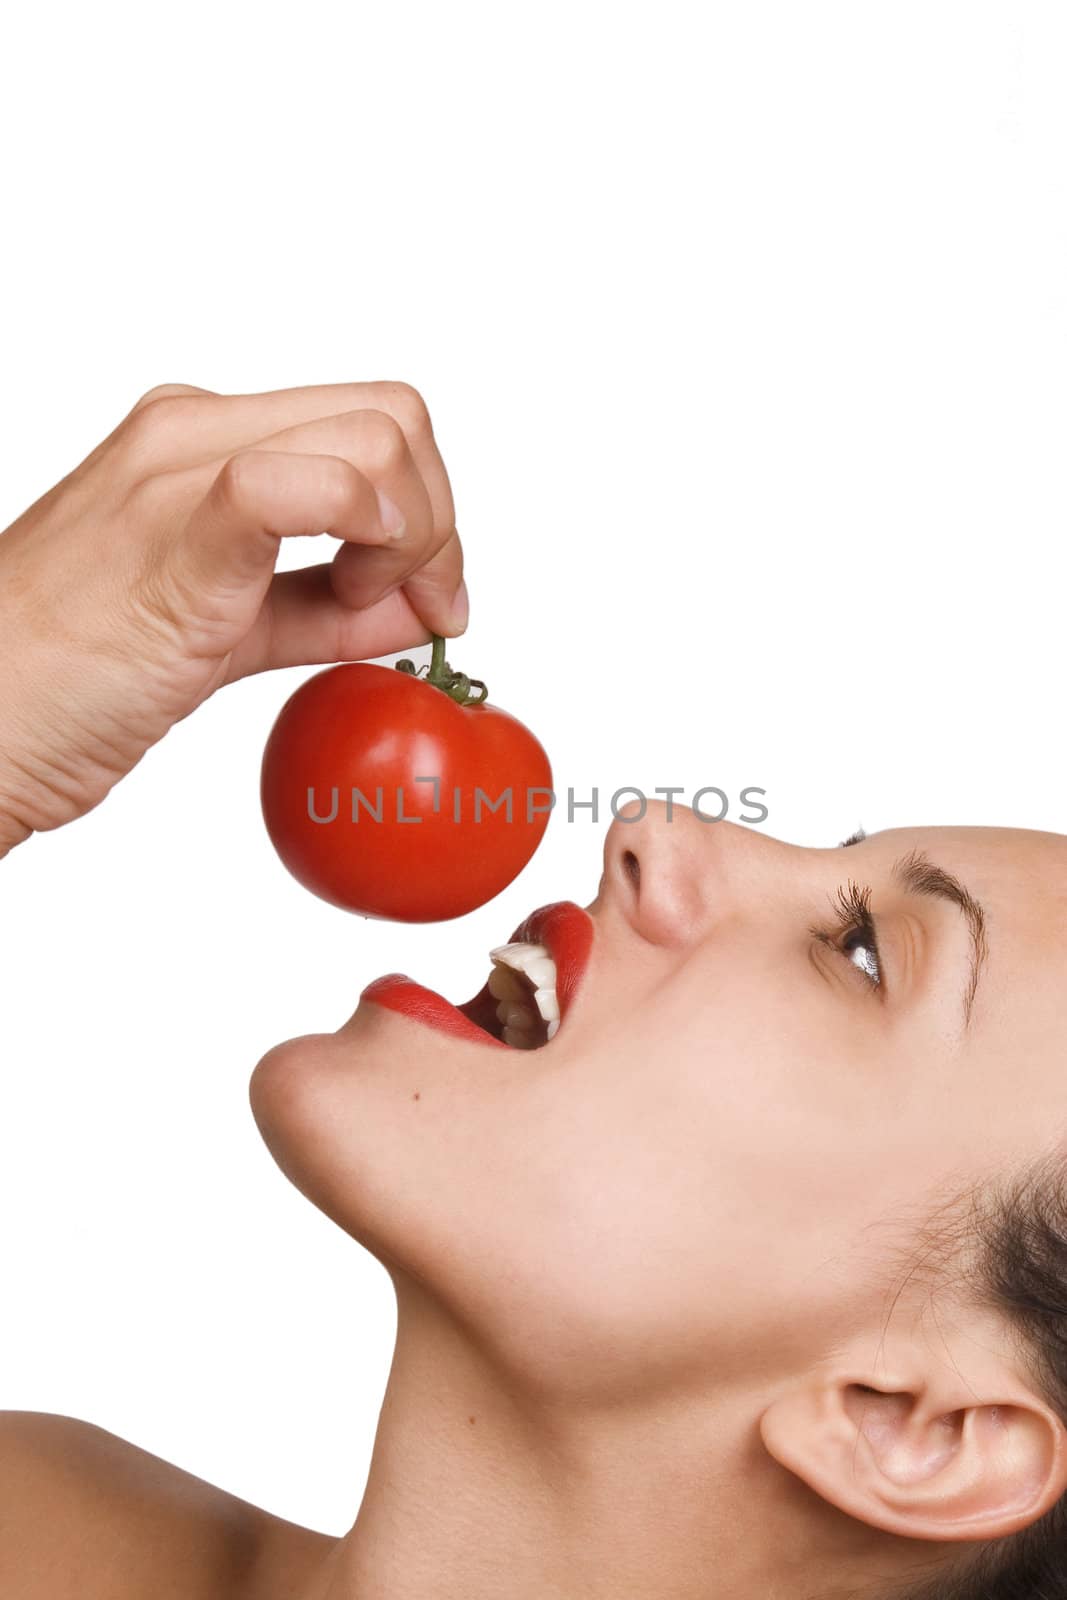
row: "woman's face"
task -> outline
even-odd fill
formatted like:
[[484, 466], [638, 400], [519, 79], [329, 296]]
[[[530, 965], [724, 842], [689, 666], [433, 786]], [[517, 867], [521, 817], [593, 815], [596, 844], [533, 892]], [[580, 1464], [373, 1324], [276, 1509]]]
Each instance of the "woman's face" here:
[[1067, 839], [1037, 832], [968, 828], [897, 829], [836, 849], [796, 848], [732, 823], [705, 823], [686, 808], [650, 805], [644, 818], [614, 822], [606, 838], [592, 952], [579, 990], [554, 1041], [539, 1050], [509, 1050], [450, 1036], [367, 1000], [338, 1033], [294, 1040], [267, 1054], [252, 1079], [254, 1113], [278, 1161], [297, 1186], [394, 1270], [414, 1274], [478, 1333], [517, 1380], [552, 1399], [592, 1402], [793, 1369], [874, 1312], [919, 1220], [952, 1187], [1041, 1152], [1060, 1137], [1065, 1090], [1059, 1020], [1067, 939]]

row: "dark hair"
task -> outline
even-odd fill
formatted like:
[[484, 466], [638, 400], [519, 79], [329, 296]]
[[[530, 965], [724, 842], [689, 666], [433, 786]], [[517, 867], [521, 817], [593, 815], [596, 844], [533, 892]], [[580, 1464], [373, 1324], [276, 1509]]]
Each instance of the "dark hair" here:
[[[964, 1232], [967, 1243], [968, 1299], [1002, 1312], [1038, 1394], [1067, 1424], [1067, 1158], [1062, 1149], [1043, 1156], [1013, 1176], [968, 1193]], [[939, 1574], [867, 1600], [1067, 1600], [1067, 1494], [1041, 1518], [1017, 1533], [986, 1544], [957, 1564], [942, 1562]], [[960, 1237], [959, 1212], [955, 1225], [943, 1238], [956, 1244]]]

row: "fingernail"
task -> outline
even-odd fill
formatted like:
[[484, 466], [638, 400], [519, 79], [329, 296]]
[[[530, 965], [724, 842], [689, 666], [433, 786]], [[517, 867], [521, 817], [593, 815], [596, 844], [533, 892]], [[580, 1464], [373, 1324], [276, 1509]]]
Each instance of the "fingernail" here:
[[469, 615], [469, 598], [465, 580], [461, 580], [452, 600], [450, 608], [450, 624], [457, 632], [461, 632], [466, 628]]
[[400, 539], [406, 531], [406, 523], [403, 514], [398, 506], [381, 491], [377, 491], [380, 519], [383, 530], [390, 539]]

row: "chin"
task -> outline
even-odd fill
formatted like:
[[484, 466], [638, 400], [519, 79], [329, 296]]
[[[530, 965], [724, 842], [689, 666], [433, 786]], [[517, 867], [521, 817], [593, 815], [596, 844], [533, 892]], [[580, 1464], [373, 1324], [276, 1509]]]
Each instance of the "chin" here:
[[442, 1260], [456, 1257], [457, 1241], [472, 1240], [473, 1195], [463, 1180], [470, 1169], [470, 1138], [484, 1139], [495, 1116], [492, 1075], [486, 1076], [486, 1047], [461, 1043], [375, 1004], [366, 1003], [337, 1033], [296, 1037], [269, 1050], [255, 1067], [248, 1092], [254, 1119], [275, 1162], [294, 1186], [329, 1218], [391, 1269], [399, 1265], [418, 1277], [437, 1278]]
[[338, 1034], [316, 1034], [295, 1038], [270, 1049], [257, 1064], [250, 1081], [249, 1096], [254, 1119], [267, 1147], [281, 1171], [301, 1193], [343, 1229], [377, 1255], [385, 1247], [380, 1218], [383, 1202], [383, 1147], [390, 1143], [386, 1122], [388, 1096], [381, 1085], [390, 1064], [388, 1042], [365, 1038], [361, 1047], [347, 1029]]

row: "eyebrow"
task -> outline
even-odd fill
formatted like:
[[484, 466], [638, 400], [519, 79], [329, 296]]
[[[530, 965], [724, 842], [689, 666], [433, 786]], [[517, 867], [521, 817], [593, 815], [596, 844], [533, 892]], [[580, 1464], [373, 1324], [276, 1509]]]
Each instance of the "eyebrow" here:
[[[964, 1014], [969, 1024], [982, 971], [988, 952], [986, 933], [987, 921], [985, 910], [967, 888], [952, 874], [932, 862], [920, 851], [914, 850], [895, 863], [892, 870], [894, 878], [907, 892], [942, 899], [955, 905], [966, 919], [971, 937], [971, 946], [968, 981], [964, 996]], [[842, 843], [842, 849], [857, 844], [867, 837], [861, 828]]]

